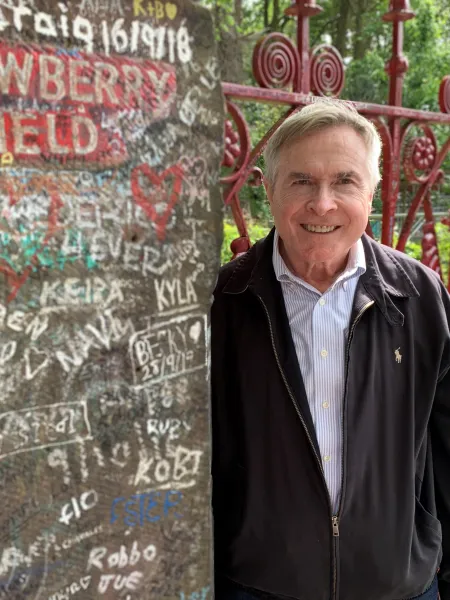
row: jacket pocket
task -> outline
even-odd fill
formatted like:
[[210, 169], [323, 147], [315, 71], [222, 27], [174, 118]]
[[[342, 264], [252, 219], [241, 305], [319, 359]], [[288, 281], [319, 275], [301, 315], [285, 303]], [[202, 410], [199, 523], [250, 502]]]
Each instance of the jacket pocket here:
[[442, 539], [442, 534], [441, 523], [437, 518], [427, 511], [416, 497], [415, 500], [415, 526], [420, 530], [423, 526], [433, 531], [438, 536]]
[[[404, 591], [399, 597], [410, 600], [420, 597], [431, 589], [438, 568], [442, 557], [442, 534], [441, 525], [438, 519], [426, 510], [416, 496], [415, 503], [414, 528], [408, 565], [408, 570], [405, 574]], [[407, 589], [411, 593], [405, 593]]]

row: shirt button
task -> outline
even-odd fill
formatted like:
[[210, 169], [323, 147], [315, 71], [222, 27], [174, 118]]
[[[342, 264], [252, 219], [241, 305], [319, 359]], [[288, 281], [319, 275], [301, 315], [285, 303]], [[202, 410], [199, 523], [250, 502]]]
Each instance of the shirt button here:
[[328, 351], [326, 349], [322, 349], [320, 353], [320, 354], [322, 358], [326, 358], [328, 355]]
[[349, 282], [345, 281], [344, 280], [343, 285], [344, 290], [348, 289], [347, 288], [348, 283]]
[[324, 306], [326, 304], [326, 300], [324, 298], [320, 298], [319, 303], [319, 305]]
[[329, 402], [323, 402], [322, 406], [326, 409], [329, 408], [330, 404], [329, 406]]
[[329, 455], [325, 455], [323, 458], [323, 459], [325, 462], [329, 462], [331, 460], [331, 456]]

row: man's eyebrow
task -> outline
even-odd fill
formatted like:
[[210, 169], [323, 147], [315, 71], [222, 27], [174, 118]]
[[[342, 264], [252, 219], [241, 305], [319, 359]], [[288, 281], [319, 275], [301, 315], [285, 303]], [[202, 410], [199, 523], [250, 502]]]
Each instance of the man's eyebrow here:
[[336, 179], [351, 178], [358, 179], [359, 181], [360, 177], [355, 171], [351, 170], [347, 171], [343, 171], [339, 172], [335, 175]]
[[[356, 180], [360, 181], [361, 179], [359, 174], [353, 170], [349, 170], [347, 171], [341, 171], [334, 174], [333, 178], [338, 180], [347, 178]], [[313, 178], [313, 174], [299, 171], [291, 171], [288, 175], [288, 179], [293, 180], [299, 179], [302, 180], [309, 180]]]
[[312, 177], [310, 173], [307, 173], [294, 171], [289, 173], [288, 177], [294, 179], [309, 179]]

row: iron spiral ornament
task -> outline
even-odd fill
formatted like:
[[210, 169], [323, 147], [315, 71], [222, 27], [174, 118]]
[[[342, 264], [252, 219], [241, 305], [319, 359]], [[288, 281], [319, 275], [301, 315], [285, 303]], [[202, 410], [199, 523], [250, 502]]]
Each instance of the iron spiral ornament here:
[[318, 46], [313, 50], [311, 58], [311, 89], [314, 94], [320, 96], [329, 96], [338, 97], [343, 88], [345, 79], [345, 73], [343, 60], [339, 52], [334, 46], [324, 44]]
[[268, 88], [283, 88], [291, 86], [295, 89], [296, 83], [298, 79], [300, 67], [300, 62], [297, 49], [289, 38], [282, 34], [274, 32], [266, 36], [259, 40], [254, 49], [253, 56], [253, 73], [257, 82], [261, 87]]
[[441, 111], [445, 113], [450, 113], [450, 76], [445, 76], [442, 81], [440, 85], [439, 96], [439, 102]]

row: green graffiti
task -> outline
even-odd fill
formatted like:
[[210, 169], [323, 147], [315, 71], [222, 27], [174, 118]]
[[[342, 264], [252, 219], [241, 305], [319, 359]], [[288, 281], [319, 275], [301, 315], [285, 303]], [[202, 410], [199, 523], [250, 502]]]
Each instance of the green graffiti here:
[[19, 225], [20, 238], [16, 239], [8, 232], [0, 232], [0, 257], [13, 269], [23, 269], [29, 267], [35, 272], [41, 267], [63, 271], [67, 264], [72, 264], [80, 260], [90, 270], [98, 267], [97, 261], [91, 256], [88, 242], [83, 239], [81, 243], [76, 231], [70, 230], [64, 248], [54, 249], [46, 240], [46, 233], [42, 231], [38, 232], [28, 232], [23, 225]]

